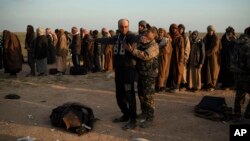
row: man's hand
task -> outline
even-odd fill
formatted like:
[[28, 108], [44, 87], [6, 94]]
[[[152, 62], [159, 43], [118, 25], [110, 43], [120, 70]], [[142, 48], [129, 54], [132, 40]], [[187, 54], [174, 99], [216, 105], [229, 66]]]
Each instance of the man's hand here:
[[131, 52], [133, 51], [133, 47], [129, 44], [128, 44], [125, 42], [123, 42], [122, 45], [123, 48], [128, 51]]

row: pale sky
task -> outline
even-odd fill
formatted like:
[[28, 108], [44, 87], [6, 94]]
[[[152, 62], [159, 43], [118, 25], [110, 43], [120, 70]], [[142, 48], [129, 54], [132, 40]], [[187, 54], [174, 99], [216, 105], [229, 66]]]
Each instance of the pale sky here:
[[164, 28], [169, 29], [170, 24], [174, 23], [179, 24], [181, 23], [185, 25], [186, 31], [191, 30], [197, 30], [201, 32], [206, 31], [207, 26], [211, 24], [216, 27], [217, 32], [224, 32], [229, 25], [235, 28], [236, 32], [243, 32], [246, 27], [250, 26], [250, 0], [170, 0], [94, 0], [0, 0], [0, 32], [6, 29], [15, 32], [24, 32], [28, 24], [32, 24], [35, 28], [40, 27], [51, 27], [52, 29], [61, 28], [70, 31], [71, 27], [74, 26], [90, 29], [95, 29], [99, 30], [104, 27], [115, 30], [117, 29], [117, 21], [121, 18], [126, 18], [130, 20], [130, 31], [137, 31], [138, 27], [138, 22], [141, 20], [145, 20], [151, 25]]

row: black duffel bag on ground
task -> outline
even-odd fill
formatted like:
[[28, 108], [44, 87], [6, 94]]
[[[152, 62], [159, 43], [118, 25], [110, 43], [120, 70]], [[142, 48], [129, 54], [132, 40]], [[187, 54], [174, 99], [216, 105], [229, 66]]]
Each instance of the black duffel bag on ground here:
[[194, 111], [195, 111], [195, 115], [199, 117], [216, 121], [227, 121], [231, 119], [232, 117], [232, 108], [228, 107], [226, 103], [225, 98], [221, 97], [206, 96], [205, 95], [197, 106], [196, 104]]
[[94, 116], [92, 109], [88, 107], [81, 104], [75, 103], [67, 103], [52, 110], [52, 112], [50, 116], [50, 118], [52, 125], [57, 127], [64, 128], [65, 128], [70, 131], [79, 134], [77, 135], [81, 135], [90, 131], [93, 129], [95, 119]]

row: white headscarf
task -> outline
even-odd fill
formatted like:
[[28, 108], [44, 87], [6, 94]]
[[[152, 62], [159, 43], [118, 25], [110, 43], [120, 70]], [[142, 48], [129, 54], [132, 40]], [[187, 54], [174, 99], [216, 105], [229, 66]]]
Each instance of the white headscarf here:
[[207, 30], [210, 30], [215, 32], [215, 26], [211, 25], [210, 24], [207, 28]]
[[111, 36], [108, 29], [106, 28], [102, 28], [102, 31], [104, 34], [105, 32], [107, 37], [111, 37]]
[[45, 29], [40, 27], [38, 28], [37, 29], [37, 36], [40, 36], [45, 35]]

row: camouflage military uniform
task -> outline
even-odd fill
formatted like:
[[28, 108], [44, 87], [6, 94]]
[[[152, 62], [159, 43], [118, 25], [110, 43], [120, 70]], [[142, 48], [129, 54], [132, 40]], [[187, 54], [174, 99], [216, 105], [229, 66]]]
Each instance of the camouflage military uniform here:
[[[241, 112], [242, 106], [243, 106], [245, 101], [245, 97], [247, 93], [250, 94], [250, 38], [246, 36], [242, 36], [236, 41], [236, 45], [238, 49], [238, 57], [237, 64], [234, 70], [232, 71], [234, 71], [236, 75], [235, 80], [236, 78], [236, 93], [234, 109], [235, 115], [239, 117], [241, 116]], [[246, 108], [245, 115], [244, 113], [245, 118], [250, 118], [250, 100]]]
[[145, 45], [141, 45], [136, 49], [132, 50], [132, 54], [137, 57], [136, 69], [138, 73], [138, 93], [141, 104], [141, 108], [142, 112], [145, 116], [146, 120], [152, 120], [154, 116], [154, 106], [155, 108], [153, 95], [155, 91], [155, 78], [157, 77], [158, 73], [158, 62], [157, 58], [159, 53], [159, 49], [158, 45], [155, 41], [151, 41], [151, 42]]
[[[235, 104], [234, 109], [236, 116], [241, 116], [241, 112], [242, 106], [243, 106], [245, 101], [245, 97], [247, 93], [250, 94], [250, 76], [249, 74], [247, 75], [240, 75], [236, 77], [238, 77], [237, 84], [236, 95], [235, 100]], [[247, 118], [250, 118], [250, 99], [246, 108], [244, 116]]]

